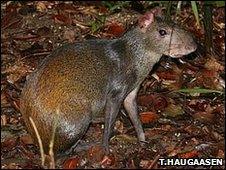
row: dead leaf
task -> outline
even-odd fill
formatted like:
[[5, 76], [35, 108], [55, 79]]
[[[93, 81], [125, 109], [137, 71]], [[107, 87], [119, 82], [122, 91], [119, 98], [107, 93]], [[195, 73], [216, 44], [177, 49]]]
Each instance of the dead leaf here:
[[58, 15], [53, 15], [53, 18], [56, 23], [62, 24], [65, 25], [63, 24], [70, 25], [72, 24], [72, 20], [71, 17], [67, 16], [63, 14], [56, 14]]
[[5, 126], [7, 123], [7, 117], [4, 113], [2, 116], [1, 114], [1, 126]]
[[19, 8], [18, 13], [25, 16], [31, 14], [35, 14], [33, 13], [37, 12], [35, 7], [34, 4], [29, 5], [25, 4], [26, 5], [22, 5], [20, 9]]
[[6, 14], [13, 12], [16, 12], [19, 6], [19, 4], [17, 3], [11, 3], [7, 5], [6, 4], [6, 8], [5, 11], [6, 9]]
[[22, 27], [22, 17], [19, 15], [18, 14], [16, 11], [11, 11], [13, 12], [6, 14], [8, 15], [3, 16], [1, 24], [2, 29], [9, 29], [7, 28], [13, 29], [11, 28], [19, 29], [20, 27], [21, 25]]
[[9, 138], [5, 140], [3, 141], [5, 142], [1, 142], [1, 147], [3, 151], [9, 151], [13, 149], [15, 146], [16, 148], [17, 142], [16, 138]]
[[27, 145], [35, 144], [34, 143], [34, 142], [32, 138], [29, 134], [27, 134], [20, 137], [21, 142]]
[[77, 10], [75, 6], [71, 3], [59, 3], [56, 7], [57, 10], [62, 11], [65, 13], [72, 13], [77, 12]]
[[105, 14], [109, 12], [109, 9], [103, 6], [100, 6], [99, 8], [99, 12], [103, 14]]
[[48, 27], [45, 26], [38, 28], [36, 33], [38, 34], [36, 35], [43, 36], [52, 36], [53, 35], [52, 30]]
[[161, 113], [164, 115], [168, 117], [168, 116], [171, 117], [176, 117], [180, 115], [183, 115], [184, 113], [184, 111], [182, 107], [178, 104], [179, 105], [173, 104], [172, 103], [167, 106], [169, 107], [166, 107], [164, 111]]
[[128, 161], [128, 167], [126, 168], [131, 169], [137, 169], [137, 168], [134, 162], [134, 161], [135, 160], [130, 158]]
[[23, 77], [27, 75], [27, 73], [32, 71], [32, 69], [22, 61], [20, 60], [16, 60], [14, 64], [12, 64], [6, 68], [6, 69], [2, 71], [2, 73], [6, 73], [8, 74], [7, 79], [7, 81], [11, 83], [12, 84], [13, 84], [17, 81]]
[[115, 164], [115, 158], [113, 154], [109, 154], [111, 155], [105, 155], [101, 162], [102, 169], [103, 168], [105, 168], [111, 166]]
[[196, 113], [192, 115], [194, 119], [195, 119], [201, 122], [206, 123], [210, 123], [214, 122], [214, 114], [206, 112], [196, 112]]
[[222, 90], [223, 87], [222, 86], [220, 82], [220, 80], [219, 73], [214, 70], [203, 69], [199, 71], [196, 76], [195, 81], [192, 82], [187, 85], [191, 88], [194, 87], [202, 87], [210, 89], [218, 90]]
[[180, 158], [184, 158], [186, 159], [193, 158], [199, 156], [199, 152], [197, 150], [193, 150], [185, 153], [178, 154], [179, 159]]
[[66, 160], [63, 164], [63, 169], [75, 169], [79, 166], [80, 162], [80, 158], [77, 156], [70, 158]]
[[218, 152], [217, 157], [224, 159], [225, 157], [225, 152], [223, 150], [219, 149]]
[[88, 157], [89, 161], [96, 163], [101, 162], [102, 158], [103, 160], [104, 155], [105, 151], [104, 153], [104, 148], [100, 146], [96, 145], [94, 146], [92, 146], [88, 151]]
[[175, 145], [171, 143], [170, 144], [170, 145], [165, 148], [166, 152], [167, 154], [168, 152], [168, 156], [171, 157], [178, 155], [178, 153], [182, 152], [181, 151], [181, 148], [179, 147], [175, 147]]
[[144, 106], [148, 107], [149, 105], [153, 105], [154, 97], [154, 95], [153, 94], [149, 94], [149, 95], [138, 96], [137, 103], [138, 101], [138, 105]]
[[116, 135], [111, 139], [114, 140], [119, 141], [123, 143], [129, 143], [127, 144], [132, 143], [138, 142], [137, 141], [137, 137], [125, 134], [120, 134], [122, 135]]
[[146, 169], [151, 165], [152, 161], [153, 160], [141, 160], [140, 163], [140, 167], [144, 169]]
[[202, 130], [198, 127], [192, 124], [184, 128], [185, 131], [191, 135], [189, 136], [193, 136], [200, 135], [201, 131]]
[[153, 112], [142, 112], [144, 113], [140, 113], [140, 119], [142, 123], [151, 123], [155, 121], [159, 118], [159, 115]]
[[206, 100], [196, 99], [191, 100], [188, 104], [187, 102], [187, 104], [189, 107], [196, 111], [205, 111], [206, 108], [209, 102]]
[[116, 37], [120, 37], [125, 31], [124, 27], [120, 24], [116, 23], [112, 23], [110, 24], [105, 27], [106, 33], [114, 35]]
[[122, 122], [118, 120], [115, 122], [115, 124], [114, 129], [118, 131], [119, 133], [123, 133], [124, 129], [124, 127], [123, 122]]
[[206, 63], [205, 63], [204, 67], [209, 70], [213, 70], [215, 72], [219, 71], [223, 71], [224, 70], [224, 66], [219, 63], [215, 58], [211, 57], [212, 58], [208, 58]]
[[168, 105], [167, 99], [168, 98], [162, 95], [155, 95], [154, 102], [153, 100], [154, 104], [154, 107], [156, 111], [165, 109]]
[[1, 107], [5, 107], [9, 106], [9, 102], [7, 96], [8, 98], [7, 93], [6, 91], [2, 91], [1, 94]]
[[171, 80], [176, 80], [180, 77], [178, 77], [178, 73], [175, 72], [171, 70], [167, 70], [167, 71], [156, 72], [156, 73], [160, 79]]
[[19, 163], [12, 163], [14, 162], [10, 163], [6, 166], [5, 165], [5, 169], [20, 169], [20, 167]]
[[15, 40], [20, 41], [29, 41], [27, 40], [31, 41], [34, 41], [38, 39], [40, 37], [38, 35], [34, 35], [29, 33], [29, 34], [24, 35], [26, 34], [20, 35], [18, 35], [12, 38]]
[[46, 4], [43, 2], [39, 1], [38, 3], [37, 1], [36, 7], [37, 11], [41, 12], [45, 12], [47, 9]]
[[74, 30], [66, 30], [64, 33], [63, 38], [67, 40], [69, 41], [67, 42], [73, 43], [71, 42], [75, 42], [75, 34]]

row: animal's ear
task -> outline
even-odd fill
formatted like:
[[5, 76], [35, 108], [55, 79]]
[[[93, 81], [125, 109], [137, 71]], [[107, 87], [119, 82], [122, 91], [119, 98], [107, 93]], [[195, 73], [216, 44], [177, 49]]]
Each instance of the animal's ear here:
[[151, 26], [152, 23], [156, 20], [155, 17], [162, 17], [162, 8], [155, 8], [147, 12], [138, 19], [138, 25], [142, 32], [146, 32], [147, 28]]

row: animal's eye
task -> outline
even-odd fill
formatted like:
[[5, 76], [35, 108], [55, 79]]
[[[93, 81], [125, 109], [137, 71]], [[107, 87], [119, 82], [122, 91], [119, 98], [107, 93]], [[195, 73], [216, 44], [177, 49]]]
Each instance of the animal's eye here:
[[164, 36], [168, 33], [163, 29], [161, 29], [160, 31], [159, 29], [159, 34], [162, 36]]

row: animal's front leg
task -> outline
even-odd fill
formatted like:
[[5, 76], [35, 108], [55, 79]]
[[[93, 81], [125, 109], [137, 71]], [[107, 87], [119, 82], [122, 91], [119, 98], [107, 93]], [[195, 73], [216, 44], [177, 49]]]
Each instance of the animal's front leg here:
[[138, 116], [137, 107], [136, 99], [137, 93], [139, 89], [139, 87], [136, 88], [128, 94], [124, 101], [124, 107], [128, 113], [129, 116], [133, 124], [137, 134], [138, 138], [140, 142], [145, 142], [145, 136], [140, 120]]

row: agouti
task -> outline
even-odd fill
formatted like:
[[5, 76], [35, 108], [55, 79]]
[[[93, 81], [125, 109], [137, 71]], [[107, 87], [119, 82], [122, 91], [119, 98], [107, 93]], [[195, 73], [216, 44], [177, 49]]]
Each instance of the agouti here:
[[57, 122], [55, 134], [54, 147], [54, 153], [60, 153], [69, 149], [85, 134], [90, 123], [97, 117], [101, 115], [105, 115], [103, 143], [107, 152], [109, 147], [108, 143], [110, 134], [121, 105], [123, 104], [135, 128], [138, 138], [140, 142], [145, 141], [145, 136], [137, 111], [136, 97], [139, 87], [142, 82], [152, 69], [153, 65], [158, 62], [162, 55], [168, 55], [172, 57], [180, 57], [188, 54], [196, 50], [196, 44], [191, 35], [184, 30], [172, 24], [168, 24], [160, 18], [155, 16], [155, 11], [150, 11], [139, 18], [137, 26], [132, 29], [119, 38], [110, 40], [88, 40], [78, 43], [67, 44], [54, 51], [51, 55], [44, 59], [37, 69], [31, 75], [27, 77], [27, 81], [21, 95], [21, 112], [28, 130], [36, 142], [37, 140], [36, 134], [29, 118], [31, 117], [36, 126], [43, 144], [45, 153], [48, 153], [50, 141], [53, 134], [54, 122]]

